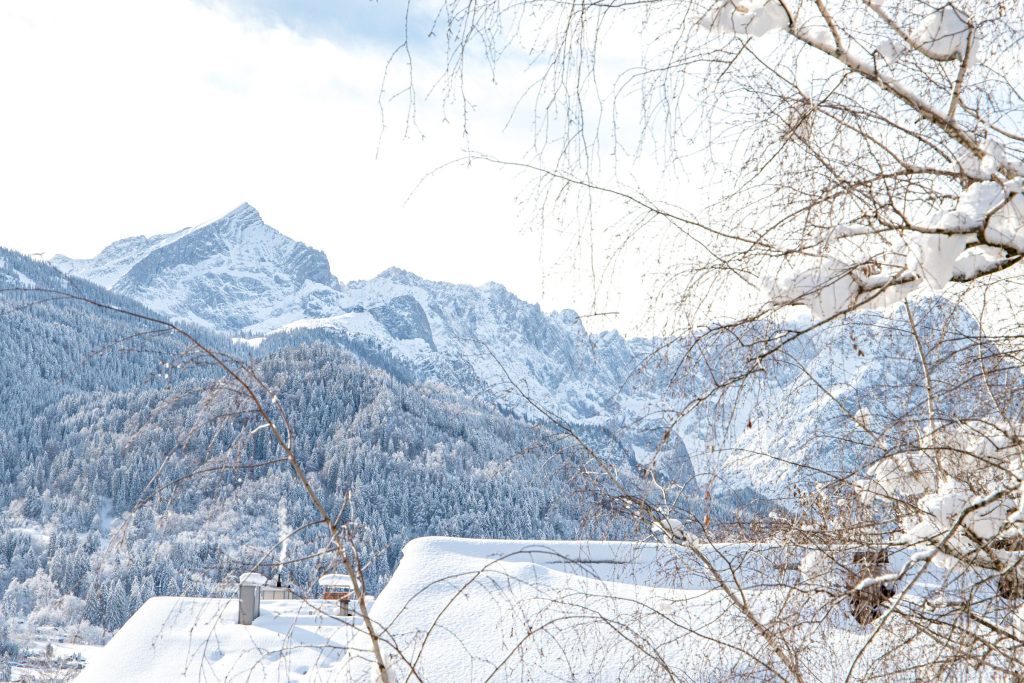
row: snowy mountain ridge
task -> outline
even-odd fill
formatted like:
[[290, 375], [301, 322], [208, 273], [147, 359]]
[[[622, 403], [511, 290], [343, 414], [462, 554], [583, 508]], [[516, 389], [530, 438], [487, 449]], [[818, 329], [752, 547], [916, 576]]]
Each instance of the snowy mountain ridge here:
[[[485, 387], [527, 396], [548, 410], [575, 421], [604, 420], [610, 415], [644, 413], [655, 395], [629, 387], [628, 372], [648, 344], [628, 341], [615, 333], [589, 335], [573, 311], [544, 314], [538, 306], [525, 303], [495, 282], [479, 287], [429, 281], [395, 267], [370, 280], [342, 284], [332, 275], [324, 253], [295, 241], [267, 225], [253, 207], [245, 203], [216, 221], [168, 235], [117, 240], [93, 259], [54, 258], [51, 263], [63, 271], [132, 297], [169, 318], [200, 324], [226, 334], [264, 337], [306, 330], [325, 331], [356, 344], [371, 345], [410, 368], [417, 380], [434, 380], [475, 392]], [[523, 407], [520, 395], [509, 402]]]
[[[626, 339], [614, 332], [591, 335], [571, 310], [547, 314], [494, 283], [478, 287], [430, 281], [394, 267], [370, 280], [342, 283], [333, 276], [323, 253], [290, 239], [265, 224], [252, 206], [244, 205], [217, 221], [167, 236], [121, 240], [88, 260], [55, 259], [54, 265], [133, 298], [164, 315], [202, 324], [229, 335], [247, 335], [251, 344], [277, 348], [324, 340], [409, 381], [441, 383], [471, 395], [490, 394], [498, 404], [531, 418], [556, 416], [587, 431], [587, 438], [616, 462], [630, 466], [653, 464], [673, 481], [756, 491], [778, 499], [798, 481], [863, 465], [878, 448], [870, 431], [852, 416], [869, 414], [894, 419], [918, 409], [925, 397], [918, 354], [903, 310], [859, 312], [800, 336], [734, 387], [723, 389], [723, 379], [746, 372], [762, 341], [780, 334], [771, 321], [696, 331], [652, 359], [658, 340]], [[919, 328], [935, 361], [933, 382], [947, 382], [950, 406], [967, 401], [984, 409], [983, 399], [962, 392], [958, 383], [965, 363], [976, 363], [980, 327], [967, 310], [938, 296], [913, 302]], [[946, 336], [956, 329], [956, 345]]]
[[264, 223], [258, 212], [249, 204], [243, 204], [221, 218], [206, 224], [155, 237], [133, 237], [114, 242], [93, 259], [72, 259], [61, 256], [54, 257], [50, 263], [66, 273], [84, 278], [118, 293], [130, 296], [175, 319], [198, 324], [223, 332], [232, 332], [257, 326], [268, 319], [293, 320], [301, 316], [318, 316], [332, 310], [341, 289], [323, 253], [288, 238]]

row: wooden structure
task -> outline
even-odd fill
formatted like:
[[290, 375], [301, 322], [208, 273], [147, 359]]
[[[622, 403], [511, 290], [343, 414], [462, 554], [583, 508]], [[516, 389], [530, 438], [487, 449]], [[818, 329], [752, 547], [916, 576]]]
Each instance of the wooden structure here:
[[348, 575], [344, 574], [326, 574], [319, 579], [318, 584], [321, 588], [323, 592], [322, 596], [324, 600], [334, 600], [339, 603], [340, 613], [343, 616], [351, 616], [353, 613], [350, 606], [351, 600], [354, 600], [354, 587], [352, 582]]
[[[865, 625], [876, 619], [884, 613], [888, 602], [895, 594], [895, 588], [890, 581], [882, 581], [879, 577], [887, 575], [889, 558], [887, 550], [858, 550], [853, 553], [851, 565], [848, 569], [846, 587], [848, 592], [851, 614], [858, 623]], [[857, 588], [863, 582], [867, 582], [867, 587]]]

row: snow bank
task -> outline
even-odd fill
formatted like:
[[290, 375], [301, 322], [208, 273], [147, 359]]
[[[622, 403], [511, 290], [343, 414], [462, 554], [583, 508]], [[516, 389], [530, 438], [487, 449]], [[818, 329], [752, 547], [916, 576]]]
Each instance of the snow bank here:
[[[694, 628], [713, 629], [722, 609], [717, 597], [698, 579], [673, 570], [680, 555], [673, 547], [647, 544], [526, 541], [486, 541], [463, 539], [422, 538], [409, 542], [394, 576], [377, 600], [371, 614], [415, 666], [418, 675], [425, 681], [479, 681], [496, 672], [494, 680], [521, 680], [527, 670], [531, 680], [623, 680], [624, 672], [632, 672], [638, 681], [657, 674], [656, 662], [634, 647], [621, 631], [647, 631], [647, 637], [663, 636], [667, 623], [659, 623], [657, 611], [675, 601], [690, 605]], [[680, 658], [705, 656], [705, 648], [685, 652], [672, 648]], [[408, 669], [396, 663], [394, 668], [402, 681]]]

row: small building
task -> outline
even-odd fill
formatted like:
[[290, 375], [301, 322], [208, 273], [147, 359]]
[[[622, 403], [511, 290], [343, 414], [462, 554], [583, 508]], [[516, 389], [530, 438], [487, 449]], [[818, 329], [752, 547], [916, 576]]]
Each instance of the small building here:
[[283, 681], [313, 683], [364, 680], [350, 676], [352, 665], [347, 654], [350, 644], [361, 635], [353, 620], [332, 614], [336, 604], [314, 599], [262, 600], [261, 613], [250, 625], [238, 625], [235, 610], [238, 598], [202, 598], [154, 597], [147, 601], [114, 636], [107, 645], [90, 655], [86, 667], [75, 681], [83, 683], [279, 683]]
[[350, 606], [351, 601], [354, 597], [354, 586], [350, 577], [346, 574], [326, 574], [319, 579], [318, 583], [322, 590], [322, 599], [326, 600], [337, 601], [340, 608], [340, 614], [343, 616], [352, 616], [352, 611]]

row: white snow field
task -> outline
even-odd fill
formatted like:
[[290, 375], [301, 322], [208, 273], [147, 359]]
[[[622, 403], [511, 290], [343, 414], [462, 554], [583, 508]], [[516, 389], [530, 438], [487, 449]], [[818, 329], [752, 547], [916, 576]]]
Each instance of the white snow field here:
[[[371, 616], [382, 635], [390, 680], [447, 683], [465, 681], [706, 681], [793, 680], [764, 632], [783, 634], [787, 651], [795, 652], [805, 681], [900, 680], [907, 661], [928, 661], [929, 650], [892, 614], [881, 633], [852, 619], [836, 584], [834, 567], [800, 558], [825, 558], [801, 549], [749, 544], [701, 545], [582, 541], [578, 542], [482, 540], [428, 537], [409, 542], [393, 577], [371, 607]], [[361, 620], [334, 616], [336, 605], [318, 600], [266, 601], [253, 626], [238, 626], [236, 599], [152, 598], [88, 664], [78, 681], [257, 681], [376, 681], [376, 667]], [[922, 569], [912, 601], [941, 579], [931, 566], [904, 553], [892, 568]]]

